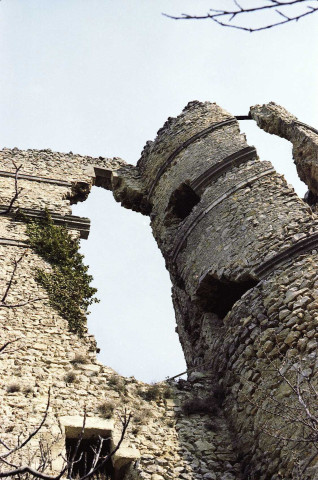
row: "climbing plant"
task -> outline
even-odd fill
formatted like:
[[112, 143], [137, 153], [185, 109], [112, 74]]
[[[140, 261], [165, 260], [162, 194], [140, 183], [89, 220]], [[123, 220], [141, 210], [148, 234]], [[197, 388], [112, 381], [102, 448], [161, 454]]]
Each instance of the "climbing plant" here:
[[63, 317], [68, 321], [70, 330], [81, 335], [85, 332], [86, 316], [88, 313], [88, 306], [99, 300], [94, 296], [97, 290], [90, 286], [93, 277], [87, 273], [89, 267], [83, 264], [83, 256], [79, 252], [79, 240], [72, 238], [65, 227], [54, 225], [53, 221], [47, 209], [45, 215], [42, 219], [34, 221], [27, 221], [27, 232], [30, 246], [52, 266], [52, 270], [48, 271], [38, 268], [36, 271], [36, 281], [45, 288], [49, 297], [50, 303], [58, 312]]

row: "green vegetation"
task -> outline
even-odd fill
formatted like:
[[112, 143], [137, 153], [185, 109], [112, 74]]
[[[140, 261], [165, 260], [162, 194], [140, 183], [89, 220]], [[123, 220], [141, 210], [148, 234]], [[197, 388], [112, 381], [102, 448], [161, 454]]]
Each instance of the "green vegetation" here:
[[68, 321], [70, 330], [81, 335], [85, 332], [86, 316], [88, 313], [88, 306], [99, 301], [94, 296], [97, 290], [91, 287], [92, 276], [87, 273], [89, 267], [83, 264], [83, 256], [78, 252], [79, 248], [79, 240], [72, 238], [65, 227], [54, 225], [53, 221], [47, 209], [44, 218], [38, 221], [27, 221], [27, 232], [29, 239], [30, 246], [52, 266], [52, 271], [49, 272], [41, 269], [36, 269], [36, 281], [45, 288], [48, 294], [51, 306], [55, 308], [61, 316]]

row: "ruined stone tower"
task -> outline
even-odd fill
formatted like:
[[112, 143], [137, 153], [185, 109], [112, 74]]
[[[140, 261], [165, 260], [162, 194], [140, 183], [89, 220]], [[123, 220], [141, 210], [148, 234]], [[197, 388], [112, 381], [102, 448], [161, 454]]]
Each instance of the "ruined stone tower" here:
[[[178, 118], [169, 119], [152, 142], [148, 142], [137, 165], [131, 166], [118, 159], [100, 159], [43, 151], [2, 150], [0, 174], [2, 201], [0, 253], [3, 293], [7, 288], [18, 260], [13, 283], [1, 307], [2, 343], [13, 341], [1, 356], [2, 426], [1, 440], [12, 446], [21, 432], [32, 432], [41, 421], [46, 409], [49, 386], [51, 390], [51, 403], [41, 432], [28, 443], [28, 452], [21, 448], [12, 454], [14, 464], [38, 463], [39, 437], [50, 449], [52, 458], [47, 470], [54, 474], [62, 467], [61, 452], [67, 455], [72, 441], [81, 430], [85, 408], [87, 413], [85, 436], [89, 442], [97, 433], [111, 438], [110, 450], [120, 437], [120, 424], [115, 413], [127, 408], [135, 413], [124, 440], [108, 468], [113, 478], [160, 480], [311, 479], [316, 478], [317, 414], [317, 264], [318, 222], [314, 212], [275, 171], [269, 161], [260, 161], [254, 147], [248, 146], [235, 117], [214, 104], [190, 102]], [[115, 198], [125, 207], [150, 216], [153, 233], [170, 273], [178, 332], [190, 374], [187, 382], [150, 387], [132, 378], [125, 379], [96, 361], [94, 340], [86, 331], [80, 336], [70, 331], [67, 322], [56, 310], [35, 278], [36, 267], [48, 271], [53, 267], [29, 247], [24, 217], [14, 215], [17, 209], [32, 219], [42, 218], [47, 208], [55, 224], [65, 226], [73, 237], [87, 238], [90, 221], [71, 215], [70, 204], [85, 199], [93, 184], [112, 190]], [[294, 157], [301, 176], [316, 196], [317, 133], [274, 104], [251, 108], [251, 116], [266, 130], [294, 141]], [[9, 465], [2, 465], [0, 471], [8, 471]], [[7, 208], [15, 197], [13, 208]], [[21, 252], [28, 250], [21, 260]]]

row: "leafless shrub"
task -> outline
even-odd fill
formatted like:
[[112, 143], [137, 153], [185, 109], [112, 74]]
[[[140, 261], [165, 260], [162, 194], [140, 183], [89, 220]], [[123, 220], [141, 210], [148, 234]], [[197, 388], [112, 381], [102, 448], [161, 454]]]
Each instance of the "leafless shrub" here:
[[[276, 349], [278, 354], [276, 359], [270, 358], [270, 354], [261, 348], [264, 360], [261, 370], [261, 380], [256, 389], [252, 381], [245, 379], [246, 383], [254, 387], [254, 395], [248, 395], [241, 393], [244, 403], [248, 402], [257, 411], [263, 412], [260, 429], [263, 433], [271, 437], [274, 445], [281, 449], [281, 444], [287, 446], [286, 451], [294, 460], [293, 478], [300, 480], [306, 480], [306, 470], [317, 455], [318, 447], [318, 393], [317, 384], [311, 378], [312, 369], [307, 365], [317, 362], [316, 354], [312, 359], [291, 357], [282, 352], [276, 339]], [[306, 451], [306, 456], [301, 453], [305, 447]], [[308, 456], [308, 448], [313, 451]]]
[[20, 391], [21, 389], [21, 388], [20, 384], [16, 383], [12, 383], [8, 385], [6, 391], [7, 389], [7, 393], [15, 393]]
[[[79, 475], [76, 471], [75, 465], [81, 461], [80, 447], [85, 433], [86, 415], [84, 411], [83, 423], [82, 428], [74, 449], [68, 457], [63, 459], [64, 463], [60, 471], [55, 475], [47, 474], [46, 471], [50, 470], [52, 466], [51, 450], [52, 445], [45, 441], [44, 438], [40, 438], [38, 445], [38, 450], [32, 454], [27, 451], [23, 458], [28, 457], [29, 460], [27, 465], [23, 464], [21, 454], [21, 463], [11, 459], [13, 454], [16, 454], [26, 450], [30, 445], [31, 440], [40, 432], [47, 418], [50, 404], [50, 391], [49, 391], [46, 409], [41, 422], [25, 439], [17, 438], [17, 444], [12, 447], [8, 446], [0, 437], [0, 444], [6, 450], [0, 456], [0, 478], [15, 478], [27, 480], [37, 478], [44, 480], [59, 480], [66, 476], [71, 480], [84, 480], [94, 478], [108, 478], [108, 474], [101, 473], [111, 458], [117, 451], [122, 443], [131, 419], [131, 414], [124, 411], [123, 415], [120, 419], [122, 426], [121, 436], [115, 448], [107, 454], [103, 454], [103, 446], [106, 439], [99, 437], [94, 453], [93, 458], [90, 464], [85, 465], [85, 474]], [[34, 462], [35, 457], [37, 460], [37, 468], [29, 466]]]
[[166, 385], [162, 387], [162, 395], [164, 399], [171, 399], [173, 396], [173, 389], [168, 385]]
[[112, 401], [106, 400], [99, 405], [98, 408], [99, 413], [106, 419], [108, 419], [112, 417], [115, 409], [115, 405]]
[[23, 388], [23, 393], [26, 395], [31, 394], [29, 393], [33, 393], [34, 390], [32, 386], [27, 386]]
[[119, 393], [123, 393], [125, 390], [125, 382], [123, 378], [118, 375], [114, 374], [115, 375], [112, 375], [107, 379], [108, 385], [118, 392]]
[[183, 403], [182, 408], [183, 412], [187, 415], [196, 414], [204, 414], [217, 415], [219, 410], [219, 406], [217, 400], [212, 396], [205, 397], [203, 398], [195, 396], [195, 397], [190, 398]]
[[79, 364], [85, 364], [89, 363], [89, 359], [84, 354], [80, 353], [79, 353], [74, 356], [74, 358], [69, 362], [74, 365]]
[[149, 408], [142, 408], [134, 414], [132, 418], [134, 423], [137, 424], [142, 425], [146, 424], [151, 417], [153, 417], [153, 413], [151, 409]]
[[75, 383], [76, 379], [76, 373], [72, 371], [68, 371], [64, 377], [64, 379], [66, 383]]
[[138, 435], [140, 431], [140, 426], [136, 425], [134, 427], [133, 425], [132, 431], [131, 429], [133, 435]]
[[154, 383], [149, 386], [143, 387], [139, 387], [137, 390], [137, 394], [142, 398], [145, 400], [150, 401], [159, 401], [163, 399], [171, 398], [172, 394], [172, 388], [167, 385], [163, 385], [156, 383]]

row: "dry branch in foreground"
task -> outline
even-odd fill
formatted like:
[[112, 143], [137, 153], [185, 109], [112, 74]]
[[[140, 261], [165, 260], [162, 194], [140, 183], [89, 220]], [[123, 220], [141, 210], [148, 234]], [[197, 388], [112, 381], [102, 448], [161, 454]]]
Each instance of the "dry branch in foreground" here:
[[[229, 9], [225, 9], [211, 8], [206, 14], [200, 15], [183, 13], [176, 16], [163, 13], [164, 16], [176, 20], [202, 20], [209, 19], [221, 26], [252, 32], [260, 31], [283, 25], [287, 23], [296, 22], [301, 19], [317, 12], [318, 10], [318, 0], [292, 0], [288, 1], [274, 0], [264, 0], [262, 5], [249, 7], [244, 7], [245, 0], [240, 1], [233, 0], [233, 8]], [[257, 18], [257, 14], [261, 14], [262, 25], [258, 26], [248, 26], [247, 23], [250, 19], [253, 23]], [[242, 24], [232, 22], [236, 20], [242, 20]]]

